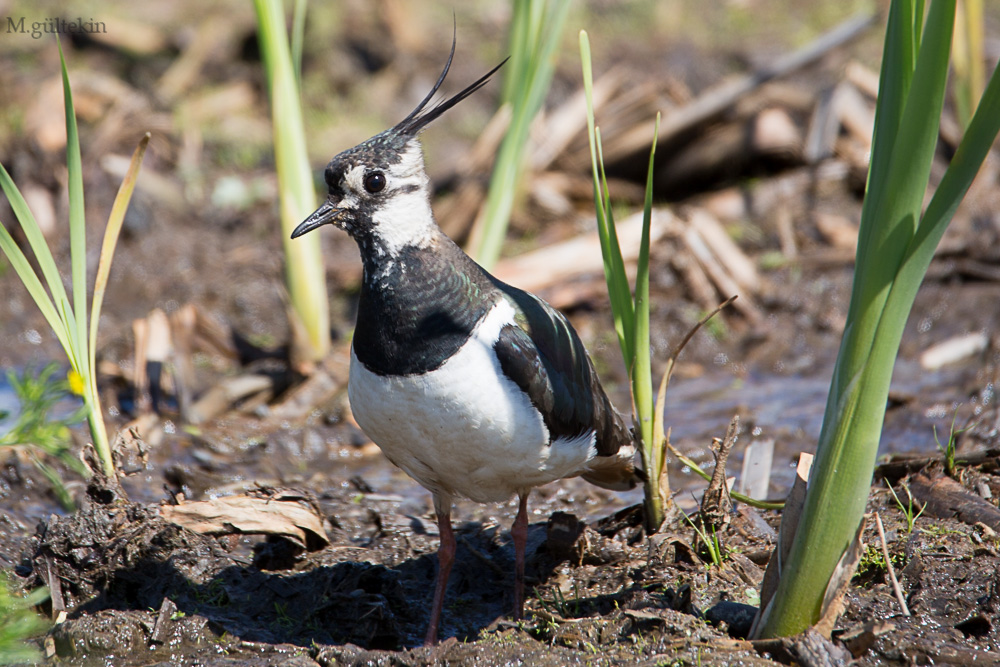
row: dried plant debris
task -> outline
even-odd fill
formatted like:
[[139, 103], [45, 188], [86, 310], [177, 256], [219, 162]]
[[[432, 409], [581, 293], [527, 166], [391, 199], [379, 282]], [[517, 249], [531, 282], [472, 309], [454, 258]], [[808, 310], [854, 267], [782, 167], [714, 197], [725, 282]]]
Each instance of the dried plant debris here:
[[265, 497], [245, 495], [219, 497], [204, 501], [187, 501], [174, 505], [161, 505], [160, 514], [165, 520], [198, 533], [209, 535], [258, 534], [279, 536], [293, 541], [303, 549], [314, 551], [326, 547], [329, 543], [323, 524], [323, 518], [314, 503], [310, 503], [303, 498], [301, 493], [274, 491]]

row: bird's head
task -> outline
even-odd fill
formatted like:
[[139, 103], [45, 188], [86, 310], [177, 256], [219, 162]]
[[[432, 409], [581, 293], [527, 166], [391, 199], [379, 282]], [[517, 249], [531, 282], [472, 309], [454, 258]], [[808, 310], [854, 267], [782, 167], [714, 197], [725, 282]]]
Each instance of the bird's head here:
[[363, 248], [367, 246], [390, 251], [406, 245], [420, 245], [421, 241], [430, 238], [436, 228], [431, 211], [429, 186], [418, 135], [433, 120], [483, 86], [506, 60], [459, 93], [429, 108], [425, 108], [442, 84], [449, 70], [455, 51], [455, 38], [446, 64], [434, 87], [410, 114], [395, 126], [334, 157], [326, 167], [324, 175], [329, 194], [323, 204], [292, 232], [293, 239], [326, 224], [331, 224], [348, 232]]

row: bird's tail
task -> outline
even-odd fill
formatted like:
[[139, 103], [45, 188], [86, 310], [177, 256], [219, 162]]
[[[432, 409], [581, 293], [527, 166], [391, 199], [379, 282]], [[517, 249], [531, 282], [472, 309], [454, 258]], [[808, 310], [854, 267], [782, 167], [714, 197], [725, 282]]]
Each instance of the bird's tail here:
[[631, 444], [620, 448], [616, 454], [608, 456], [597, 456], [590, 462], [587, 472], [582, 474], [583, 479], [600, 487], [616, 491], [629, 491], [645, 480], [645, 471], [635, 466], [635, 445]]

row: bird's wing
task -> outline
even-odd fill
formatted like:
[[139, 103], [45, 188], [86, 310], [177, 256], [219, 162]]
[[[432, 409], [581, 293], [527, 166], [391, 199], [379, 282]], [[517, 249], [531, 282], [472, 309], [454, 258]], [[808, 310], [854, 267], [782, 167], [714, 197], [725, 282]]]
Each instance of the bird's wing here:
[[616, 454], [621, 447], [631, 443], [631, 436], [621, 417], [610, 403], [581, 340], [563, 315], [535, 296], [497, 281], [497, 286], [516, 311], [516, 320], [502, 329], [494, 347], [503, 372], [521, 388], [541, 412], [552, 439], [578, 436], [594, 430], [598, 455], [608, 456]]

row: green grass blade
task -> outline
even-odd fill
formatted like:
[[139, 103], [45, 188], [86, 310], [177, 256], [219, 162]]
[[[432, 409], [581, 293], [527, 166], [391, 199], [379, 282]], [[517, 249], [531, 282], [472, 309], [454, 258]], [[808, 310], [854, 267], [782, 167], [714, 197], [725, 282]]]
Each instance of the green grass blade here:
[[[936, 2], [930, 9], [920, 53], [911, 76], [912, 83], [902, 103], [902, 110], [892, 128], [900, 139], [879, 144], [891, 153], [888, 159], [878, 158], [887, 171], [871, 177], [866, 197], [873, 198], [863, 206], [856, 274], [848, 320], [854, 323], [850, 332], [856, 342], [851, 345], [858, 350], [870, 349], [890, 289], [903, 262], [909, 241], [915, 233], [937, 141], [941, 110], [944, 100], [954, 3]], [[838, 363], [838, 388], [855, 375], [867, 361], [867, 353], [847, 354], [842, 365]], [[881, 125], [878, 130], [893, 134], [888, 125]], [[906, 32], [906, 26], [901, 23], [898, 32]], [[873, 152], [872, 167], [874, 172], [876, 159]]]
[[511, 120], [497, 156], [491, 177], [481, 225], [481, 234], [478, 242], [474, 242], [474, 257], [483, 267], [491, 268], [499, 257], [518, 191], [524, 156], [532, 124], [542, 106], [549, 87], [556, 60], [556, 53], [570, 5], [568, 0], [516, 0], [510, 38], [511, 58], [504, 80], [504, 103], [511, 106]]
[[76, 371], [84, 378], [85, 382], [89, 382], [84, 346], [87, 339], [87, 284], [86, 265], [87, 261], [85, 207], [82, 176], [82, 164], [77, 125], [67, 67], [60, 43], [57, 37], [63, 86], [67, 143], [66, 147], [68, 179], [70, 240], [73, 301], [72, 312], [76, 320], [70, 327], [72, 346], [70, 361]]
[[504, 77], [501, 93], [501, 103], [513, 104], [517, 90], [521, 83], [524, 72], [526, 71], [530, 40], [530, 14], [531, 0], [515, 0], [512, 4], [512, 12], [509, 33], [509, 47], [510, 57]]
[[598, 162], [600, 173], [600, 185], [602, 192], [602, 200], [605, 204], [604, 217], [606, 227], [605, 232], [608, 258], [611, 264], [613, 282], [608, 285], [617, 330], [621, 341], [624, 341], [622, 349], [630, 377], [633, 369], [635, 357], [634, 338], [635, 315], [634, 302], [626, 273], [608, 188], [603, 158], [603, 151], [600, 128], [595, 128]]
[[291, 302], [307, 336], [304, 349], [298, 350], [301, 355], [315, 361], [326, 355], [330, 347], [329, 308], [319, 234], [314, 234], [292, 241], [289, 236], [295, 227], [316, 208], [316, 199], [306, 145], [299, 90], [293, 68], [281, 0], [255, 0], [254, 4], [257, 16], [261, 50], [269, 84], [276, 165], [280, 190], [282, 240], [285, 257], [286, 282]]
[[73, 309], [63, 313], [68, 325], [70, 347], [67, 351], [71, 365], [83, 383], [83, 397], [87, 412], [87, 418], [94, 446], [100, 458], [106, 475], [113, 477], [115, 471], [100, 403], [92, 361], [94, 351], [88, 350], [87, 310], [87, 261], [85, 207], [82, 174], [82, 165], [77, 124], [68, 72], [60, 43], [59, 47], [66, 121], [71, 267], [73, 294]]
[[476, 261], [487, 269], [491, 268], [499, 258], [509, 219], [512, 213], [519, 184], [520, 169], [523, 152], [516, 138], [524, 135], [522, 123], [516, 111], [512, 111], [512, 120], [498, 153], [496, 163], [489, 182], [487, 200], [484, 206], [482, 234], [474, 253]]
[[877, 255], [877, 259], [865, 257], [865, 265], [876, 272], [861, 286], [876, 289], [883, 289], [886, 281], [894, 276], [905, 254], [906, 243], [893, 242], [898, 238], [910, 238], [915, 232], [937, 143], [941, 109], [944, 101], [948, 59], [954, 14], [954, 3], [936, 2], [930, 9], [921, 49], [898, 123], [898, 136], [903, 138], [892, 143], [889, 160], [892, 169], [870, 185], [878, 190], [874, 205], [863, 211], [863, 220], [869, 220], [866, 251]]
[[645, 467], [651, 479], [658, 479], [660, 470], [658, 454], [660, 450], [655, 438], [653, 423], [654, 405], [650, 341], [649, 264], [654, 165], [660, 114], [657, 114], [652, 145], [650, 152], [643, 212], [643, 222], [635, 286], [634, 317], [634, 360], [632, 378], [632, 393], [643, 441], [644, 456], [648, 461]]
[[47, 588], [43, 592], [36, 591], [26, 598], [16, 597], [12, 591], [13, 587], [12, 576], [5, 571], [0, 571], [0, 664], [41, 664], [44, 659], [43, 654], [33, 645], [26, 641], [43, 633], [52, 625], [31, 609], [32, 605], [41, 604], [48, 596]]
[[[634, 308], [634, 363], [631, 377], [633, 402], [642, 442], [641, 447], [643, 468], [648, 474], [644, 485], [645, 523], [648, 535], [658, 531], [664, 519], [663, 501], [669, 496], [669, 489], [661, 489], [661, 482], [666, 483], [666, 478], [662, 477], [664, 454], [662, 426], [656, 419], [657, 402], [653, 395], [650, 331], [649, 263], [654, 169], [656, 148], [660, 117], [657, 113], [648, 166], [643, 213], [643, 222], [636, 278]], [[662, 385], [665, 394], [665, 381]]]
[[27, 259], [7, 230], [0, 223], [0, 248], [6, 256], [20, 279], [37, 305], [60, 342], [64, 347], [68, 347], [68, 339], [62, 322], [56, 310], [38, 277], [34, 272]]
[[[916, 245], [910, 254], [917, 255], [916, 247], [927, 245], [931, 246], [929, 254], [933, 256], [933, 251], [958, 205], [973, 181], [1000, 130], [1000, 67], [993, 73], [950, 165], [933, 196], [925, 212], [915, 239]], [[941, 231], [936, 237], [930, 234]]]
[[613, 216], [608, 198], [606, 178], [603, 169], [603, 157], [600, 140], [600, 133], [596, 125], [593, 104], [593, 84], [591, 51], [587, 32], [580, 30], [579, 41], [586, 106], [587, 121], [594, 186], [595, 211], [605, 273], [615, 326], [626, 367], [631, 377], [634, 359], [634, 334], [632, 328], [634, 317], [634, 307], [614, 226]]
[[[49, 325], [66, 351], [70, 351], [70, 340], [66, 322], [62, 318], [60, 312], [25, 256], [5, 227], [0, 223], [0, 246], [32, 298], [38, 306]], [[26, 203], [4, 167], [0, 163], [0, 185], [26, 235], [45, 277], [54, 281], [57, 287], [62, 287], [53, 258], [37, 224]], [[65, 306], [69, 306], [64, 289], [61, 293], [61, 303]], [[49, 276], [46, 271], [55, 271], [55, 276]]]
[[33, 452], [30, 457], [34, 466], [39, 470], [49, 483], [54, 494], [57, 500], [64, 510], [71, 512], [75, 511], [76, 507], [72, 497], [61, 477], [56, 469], [44, 462], [36, 455]]
[[525, 101], [525, 105], [530, 115], [528, 122], [530, 130], [530, 123], [541, 107], [547, 94], [557, 58], [557, 51], [565, 22], [570, 6], [569, 0], [549, 0], [545, 2], [534, 0], [531, 4], [534, 11], [532, 18], [531, 51], [530, 68], [522, 73], [528, 76], [522, 86], [521, 96]]
[[0, 183], [35, 255], [52, 297], [47, 292], [23, 253], [5, 228], [0, 233], [0, 248], [9, 258], [17, 273], [65, 350], [72, 369], [70, 376], [83, 385], [75, 388], [82, 393], [94, 446], [101, 457], [105, 472], [110, 476], [115, 473], [97, 392], [94, 350], [96, 343], [96, 328], [102, 296], [95, 295], [95, 307], [91, 332], [88, 338], [86, 228], [81, 158], [78, 133], [67, 66], [60, 44], [59, 48], [67, 137], [67, 164], [69, 199], [71, 270], [73, 304], [69, 301], [50, 250], [33, 215], [6, 170], [0, 164]]
[[[0, 163], [0, 184], [34, 254], [52, 298], [45, 297], [53, 306], [62, 326], [53, 328], [64, 348], [70, 354], [72, 341], [71, 329], [73, 320], [71, 307], [57, 265], [39, 226], [26, 202], [7, 172]], [[42, 300], [33, 294], [35, 300], [43, 310]], [[44, 295], [44, 289], [36, 294]], [[29, 271], [34, 275], [34, 271], [29, 267]], [[68, 318], [63, 315], [69, 313]]]
[[[936, 248], [956, 210], [979, 170], [1000, 130], [1000, 74], [996, 70], [993, 74], [978, 107], [956, 152], [905, 250], [904, 258], [887, 300], [884, 319], [888, 322], [904, 321], [908, 315], [920, 284], [932, 260]], [[876, 341], [876, 345], [892, 344], [902, 333], [893, 328], [888, 331], [889, 341]]]
[[[911, 31], [912, 44], [911, 51], [911, 59], [915, 62], [920, 45], [920, 37], [924, 24], [925, 0], [918, 0], [912, 3], [908, 2], [907, 4], [912, 4], [912, 9], [910, 10], [912, 14]], [[953, 5], [955, 4], [955, 0], [945, 0]]]
[[[913, 52], [913, 10], [911, 2], [893, 2], [890, 6], [881, 68], [879, 93], [877, 98], [871, 157], [861, 219], [871, 218], [875, 210], [881, 208], [883, 199], [892, 196], [887, 187], [893, 149], [913, 74], [915, 59]], [[871, 237], [875, 232], [875, 226], [869, 225], [859, 231], [859, 240], [856, 261], [856, 285], [868, 283], [864, 272], [871, 263], [864, 253], [874, 251], [875, 245]], [[859, 303], [852, 299], [852, 304]]]

